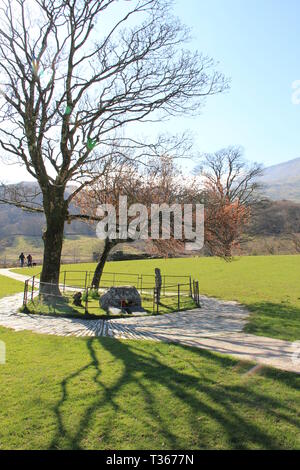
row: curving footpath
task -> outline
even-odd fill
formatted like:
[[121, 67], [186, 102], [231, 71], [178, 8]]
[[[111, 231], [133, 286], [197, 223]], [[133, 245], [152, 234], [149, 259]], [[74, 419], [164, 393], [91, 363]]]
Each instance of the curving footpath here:
[[[51, 334], [63, 336], [109, 336], [114, 338], [152, 340], [157, 341], [174, 342], [189, 346], [196, 347], [224, 354], [229, 354], [241, 360], [250, 360], [262, 365], [271, 366], [283, 370], [300, 373], [300, 361], [296, 357], [294, 344], [287, 341], [242, 333], [249, 313], [244, 307], [235, 302], [227, 302], [201, 296], [201, 302], [202, 308], [158, 316], [146, 316], [107, 320], [95, 320], [47, 317], [40, 315], [20, 314], [18, 310], [22, 303], [23, 294], [18, 294], [0, 299], [0, 325], [17, 331], [28, 330], [36, 333]], [[0, 268], [0, 274], [23, 282], [28, 277]]]

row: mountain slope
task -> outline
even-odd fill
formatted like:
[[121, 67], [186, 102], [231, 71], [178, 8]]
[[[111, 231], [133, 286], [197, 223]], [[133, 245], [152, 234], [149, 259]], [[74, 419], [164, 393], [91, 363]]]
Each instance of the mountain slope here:
[[[27, 212], [12, 205], [4, 204], [0, 204], [0, 239], [9, 238], [16, 236], [41, 236], [45, 223], [45, 218], [43, 214]], [[65, 224], [65, 233], [81, 235], [94, 235], [95, 231], [86, 223], [79, 221], [72, 221], [72, 224]], [[26, 187], [33, 191], [38, 186], [34, 183], [20, 183], [15, 186]], [[72, 206], [72, 211], [76, 214], [76, 208]], [[41, 203], [41, 196], [35, 200]], [[1, 193], [1, 187], [0, 189], [0, 195]]]
[[261, 181], [265, 185], [264, 193], [273, 200], [290, 200], [296, 202], [300, 202], [300, 158], [292, 160], [265, 168]]

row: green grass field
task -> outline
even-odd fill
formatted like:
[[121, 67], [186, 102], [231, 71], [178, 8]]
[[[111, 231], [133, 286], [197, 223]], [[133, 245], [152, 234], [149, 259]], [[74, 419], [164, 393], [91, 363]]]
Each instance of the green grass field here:
[[[261, 256], [236, 258], [233, 262], [228, 263], [216, 258], [201, 258], [150, 260], [111, 262], [106, 264], [106, 272], [134, 273], [153, 274], [155, 267], [159, 267], [163, 275], [190, 275], [199, 280], [200, 293], [206, 295], [228, 300], [235, 300], [245, 304], [252, 314], [245, 330], [250, 333], [293, 341], [300, 339], [300, 256], [294, 255], [287, 256]], [[78, 271], [89, 271], [94, 268], [95, 264], [77, 264], [75, 265], [63, 265], [61, 270], [71, 270], [76, 272], [66, 279], [71, 284], [75, 282], [72, 278], [82, 285], [85, 274]], [[40, 273], [41, 267], [29, 269], [15, 270], [29, 275]]]
[[248, 377], [244, 375], [251, 365], [209, 352], [173, 345], [133, 341], [118, 341], [110, 338], [92, 339], [64, 338], [34, 335], [26, 332], [14, 333], [0, 328], [0, 336], [7, 344], [7, 364], [0, 367], [1, 418], [0, 423], [0, 448], [21, 449], [278, 449], [300, 448], [299, 431], [299, 376], [266, 369], [256, 376]]
[[[265, 368], [255, 375], [246, 376], [251, 364], [210, 352], [171, 344], [104, 338], [79, 338], [39, 335], [28, 332], [16, 332], [0, 327], [0, 339], [6, 343], [7, 361], [5, 365], [0, 365], [0, 449], [284, 449], [300, 449], [299, 391], [300, 379], [298, 375]], [[10, 285], [10, 294], [21, 289], [23, 284], [0, 278], [0, 295], [5, 296]], [[216, 260], [205, 260], [203, 265], [217, 267]], [[178, 260], [164, 262], [172, 264], [174, 270]], [[222, 269], [229, 269], [229, 265], [221, 265]], [[199, 260], [190, 260], [191, 265]]]
[[[34, 261], [41, 262], [43, 255], [43, 242], [39, 234], [37, 237], [19, 236], [6, 237], [0, 241], [0, 261], [10, 266], [18, 266], [18, 256], [20, 252], [29, 253], [33, 255]], [[91, 261], [93, 252], [101, 252], [104, 243], [95, 236], [71, 235], [66, 235], [63, 246], [62, 257], [65, 263], [76, 263], [80, 260]], [[240, 247], [242, 255], [268, 255], [273, 254], [279, 255], [295, 254], [295, 249], [293, 243], [284, 236], [258, 236], [248, 240]], [[128, 253], [136, 253], [144, 251], [143, 246], [137, 246], [131, 243], [127, 244], [123, 243], [115, 248]]]
[[[40, 235], [36, 237], [14, 236], [0, 240], [0, 262], [7, 264], [9, 266], [19, 266], [18, 256], [22, 251], [26, 254], [31, 253], [35, 262], [40, 262], [43, 258], [43, 242]], [[93, 252], [101, 252], [103, 248], [103, 241], [94, 236], [72, 235], [67, 235], [64, 239], [62, 254], [63, 262], [76, 263], [80, 260], [92, 261]], [[129, 253], [136, 253], [137, 251], [133, 244], [128, 244], [124, 243], [116, 249]]]
[[[27, 254], [32, 253], [34, 260], [43, 260], [43, 242], [40, 235], [37, 237], [15, 236], [10, 239], [5, 245], [2, 240], [1, 253], [1, 259], [5, 258], [9, 261], [18, 264], [18, 256], [22, 251]], [[94, 237], [80, 236], [73, 236], [64, 238], [63, 252], [62, 254], [64, 258], [68, 258], [72, 262], [80, 257], [83, 259], [91, 258], [93, 251], [101, 250], [103, 242]]]
[[24, 289], [24, 285], [22, 282], [16, 281], [7, 277], [0, 275], [0, 298], [3, 297], [11, 295], [18, 292], [22, 292]]

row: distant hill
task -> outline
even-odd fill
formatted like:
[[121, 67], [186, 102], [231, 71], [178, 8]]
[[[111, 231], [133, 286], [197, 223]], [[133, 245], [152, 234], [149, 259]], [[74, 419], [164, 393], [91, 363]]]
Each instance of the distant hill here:
[[[291, 231], [300, 233], [300, 158], [294, 160], [266, 168], [261, 179], [265, 186], [265, 193], [271, 200], [260, 205], [256, 209], [253, 213], [252, 221], [248, 231], [252, 236], [280, 236]], [[0, 204], [0, 240], [2, 246], [10, 246], [14, 244], [16, 237], [33, 237], [40, 240], [45, 222], [43, 215], [23, 211], [13, 206]], [[91, 236], [95, 237], [95, 230], [86, 223], [77, 221], [70, 224], [65, 224], [65, 235], [78, 236]], [[76, 211], [76, 208], [72, 207], [72, 212]], [[27, 186], [33, 183], [26, 183]]]
[[300, 203], [300, 158], [292, 160], [265, 168], [261, 181], [265, 185], [264, 192], [269, 198], [275, 200], [288, 200]]
[[[11, 205], [4, 204], [0, 204], [0, 239], [10, 238], [16, 236], [23, 236], [30, 237], [41, 236], [43, 228], [45, 225], [45, 219], [43, 214], [36, 214], [24, 211]], [[65, 234], [80, 235], [94, 235], [95, 231], [86, 223], [78, 221], [72, 221], [72, 224], [65, 224]], [[28, 187], [29, 186], [37, 186], [33, 183], [20, 183], [20, 185]]]

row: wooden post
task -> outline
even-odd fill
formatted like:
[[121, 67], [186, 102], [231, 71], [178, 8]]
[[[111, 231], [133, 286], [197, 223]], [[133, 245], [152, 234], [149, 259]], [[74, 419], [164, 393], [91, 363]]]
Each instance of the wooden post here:
[[200, 304], [199, 299], [199, 281], [197, 281], [196, 284], [196, 292], [197, 304], [199, 307], [199, 302]]
[[27, 304], [27, 296], [28, 284], [28, 280], [25, 280], [24, 287], [23, 303], [24, 308]]
[[155, 287], [153, 290], [153, 315], [155, 312]]
[[156, 292], [157, 302], [160, 303], [161, 290], [162, 286], [162, 280], [161, 273], [159, 268], [155, 268], [155, 284]]
[[85, 305], [85, 315], [89, 314], [88, 313], [88, 300], [89, 290], [88, 288], [84, 291], [86, 292]]
[[31, 301], [33, 301], [34, 288], [35, 276], [33, 276], [32, 281], [31, 297]]

